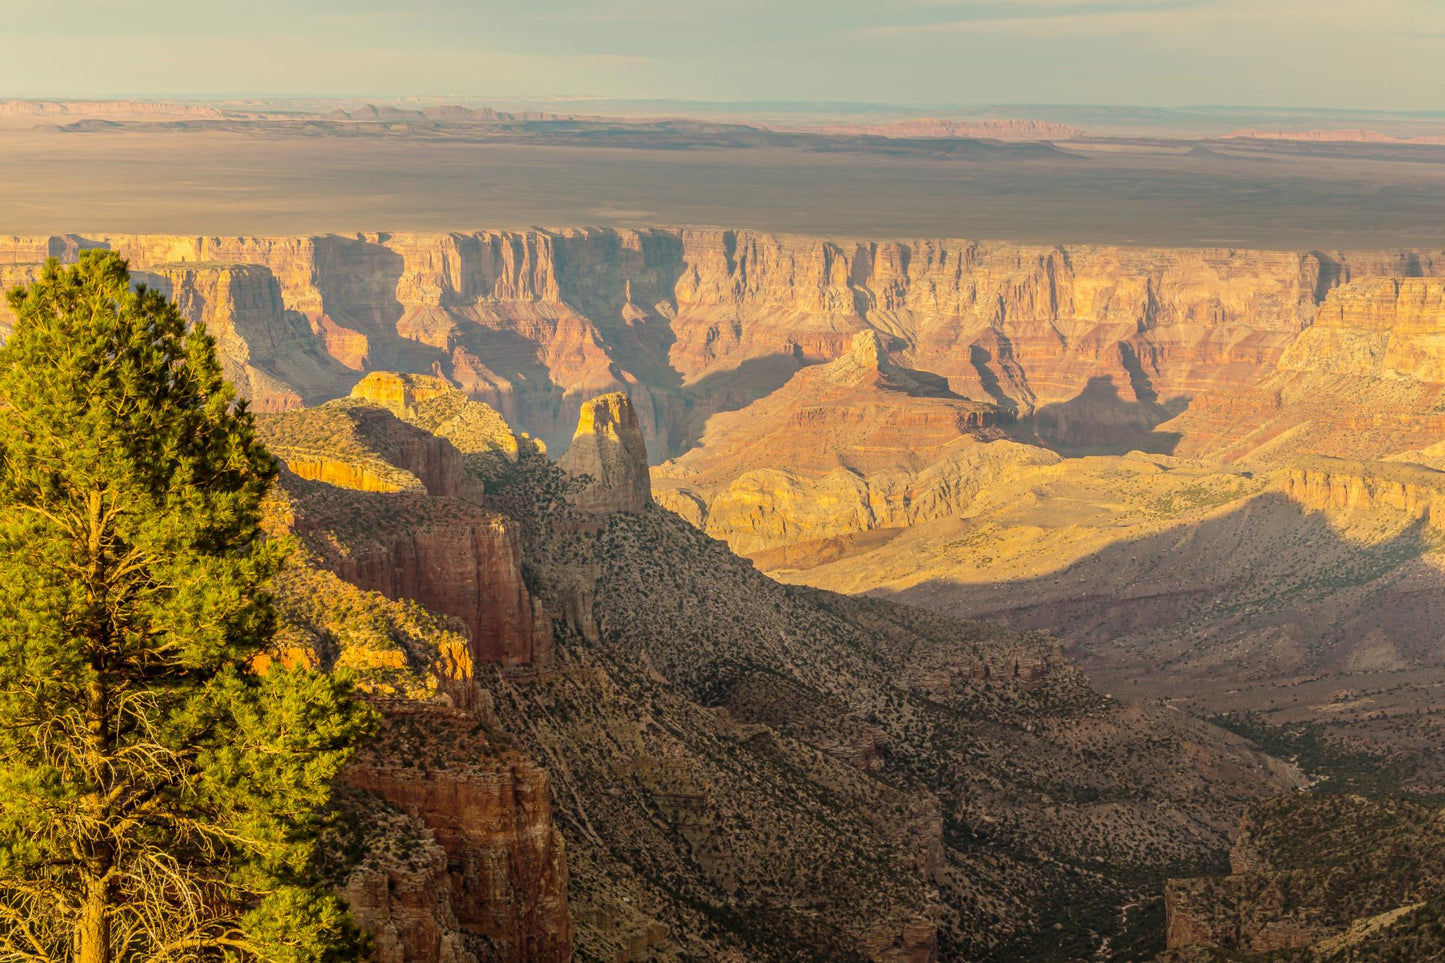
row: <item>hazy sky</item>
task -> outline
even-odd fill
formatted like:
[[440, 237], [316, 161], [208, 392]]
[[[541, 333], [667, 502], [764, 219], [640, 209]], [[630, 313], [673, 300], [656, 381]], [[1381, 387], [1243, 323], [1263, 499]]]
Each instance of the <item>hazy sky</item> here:
[[812, 100], [919, 104], [1032, 103], [1224, 104], [1445, 110], [1445, 0], [515, 0], [37, 0], [0, 0], [0, 96], [58, 96], [294, 94], [382, 97], [409, 95], [520, 97], [583, 95], [720, 100]]

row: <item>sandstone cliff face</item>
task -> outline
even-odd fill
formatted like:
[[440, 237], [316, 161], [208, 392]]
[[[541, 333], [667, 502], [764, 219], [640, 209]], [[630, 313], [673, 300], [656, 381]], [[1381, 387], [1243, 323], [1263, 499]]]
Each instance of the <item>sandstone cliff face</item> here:
[[356, 925], [370, 936], [375, 963], [479, 963], [477, 955], [470, 951], [456, 914], [448, 866], [448, 852], [419, 817], [381, 805], [380, 798], [357, 793], [345, 799], [345, 816], [362, 834], [359, 841], [365, 854], [358, 864], [350, 868], [337, 887]]
[[[323, 846], [329, 879], [347, 900], [354, 919], [372, 938], [379, 963], [484, 963], [507, 960], [547, 962], [570, 959], [572, 927], [567, 901], [567, 870], [560, 833], [553, 820], [548, 778], [534, 762], [494, 746], [486, 733], [498, 730], [491, 696], [480, 686], [473, 657], [474, 642], [461, 621], [407, 599], [391, 601], [298, 558], [277, 578], [276, 595], [280, 623], [275, 656], [329, 669], [346, 668], [382, 714], [382, 728], [349, 765], [338, 801], [340, 817]], [[299, 481], [292, 477], [268, 502], [267, 531], [275, 533], [299, 529], [306, 538], [325, 493], [294, 491]], [[395, 506], [352, 502], [344, 513], [394, 511]]]
[[1317, 511], [1381, 511], [1421, 521], [1437, 531], [1445, 527], [1445, 473], [1420, 465], [1386, 462], [1362, 462], [1316, 456], [1297, 459], [1285, 472], [1283, 483], [1285, 492], [1297, 502]]
[[[244, 309], [236, 357], [267, 375], [252, 390], [270, 406], [345, 394], [359, 372], [382, 369], [440, 373], [556, 447], [566, 446], [573, 407], [588, 397], [621, 389], [632, 395], [644, 436], [659, 456], [687, 447], [702, 417], [746, 404], [776, 388], [800, 365], [843, 356], [854, 333], [868, 328], [901, 340], [904, 363], [943, 376], [954, 392], [1039, 416], [1060, 443], [1090, 445], [1130, 436], [1163, 420], [1202, 392], [1251, 382], [1275, 363], [1332, 289], [1359, 277], [1414, 278], [1444, 273], [1436, 256], [1420, 253], [1340, 254], [1026, 246], [950, 240], [845, 243], [744, 231], [584, 230], [257, 238], [134, 236], [0, 239], [0, 263], [73, 256], [83, 245], [107, 245], [123, 253], [140, 272], [191, 264], [181, 290], [197, 317], [212, 309], [216, 270], [248, 265], [231, 287], [275, 282], [272, 295], [240, 294], [247, 305], [279, 297], [284, 322]], [[1113, 425], [1086, 438], [1067, 407], [1095, 385], [1089, 425], [1109, 414]], [[321, 362], [298, 372], [281, 365], [302, 347]], [[264, 358], [271, 342], [289, 345], [270, 368]], [[1400, 364], [1426, 365], [1401, 348]]]
[[[1091, 378], [1111, 377], [1121, 390], [1143, 397], [1189, 396], [1209, 386], [1247, 380], [1260, 365], [1272, 364], [1292, 336], [1310, 321], [1316, 300], [1364, 259], [1383, 273], [1432, 271], [1434, 262], [1244, 251], [1148, 251], [1077, 246], [1055, 248], [945, 241], [840, 246], [825, 241], [775, 238], [743, 232], [684, 232], [684, 258], [691, 268], [678, 282], [675, 365], [689, 375], [797, 345], [811, 359], [837, 357], [850, 332], [865, 324], [908, 338], [916, 366], [945, 375], [958, 392], [980, 398], [987, 384], [1019, 406], [1066, 401], [1078, 395]], [[730, 307], [732, 325], [718, 326], [709, 314]], [[786, 315], [786, 323], [769, 322], [762, 312]]]
[[589, 400], [581, 408], [577, 429], [569, 448], [559, 461], [559, 465], [574, 476], [589, 476], [591, 480], [582, 490], [570, 497], [573, 503], [584, 511], [603, 514], [615, 512], [635, 512], [643, 510], [652, 500], [645, 442], [631, 402], [625, 394], [614, 393]]
[[553, 654], [550, 621], [522, 577], [521, 547], [515, 524], [479, 505], [484, 484], [468, 468], [464, 455], [448, 441], [402, 421], [381, 407], [349, 401], [258, 419], [263, 438], [293, 474], [285, 483], [294, 505], [289, 525], [311, 546], [324, 566], [350, 583], [393, 599], [412, 599], [437, 612], [457, 618], [467, 628], [474, 662], [511, 664], [548, 662]]
[[[487, 948], [478, 958], [536, 963], [549, 963], [571, 959], [572, 925], [567, 904], [567, 870], [562, 839], [552, 819], [550, 786], [545, 772], [534, 763], [512, 753], [432, 770], [406, 765], [377, 766], [365, 761], [348, 769], [347, 783], [386, 800], [427, 827], [446, 856], [444, 876], [437, 881], [429, 864], [425, 878], [437, 883], [467, 944]], [[439, 963], [451, 949], [429, 931], [433, 914], [401, 912], [392, 907], [385, 918], [401, 930], [395, 943], [406, 952], [421, 951], [400, 959], [428, 959], [432, 945]], [[387, 900], [405, 906], [418, 901], [392, 891]]]
[[330, 559], [327, 565], [346, 581], [392, 598], [414, 599], [430, 609], [461, 619], [469, 631], [475, 662], [511, 665], [548, 662], [552, 656], [551, 628], [540, 603], [532, 597], [522, 578], [520, 544], [514, 527], [501, 517], [478, 514], [473, 517], [460, 516], [430, 530], [404, 531], [376, 538], [372, 544]]
[[466, 393], [443, 378], [433, 375], [404, 374], [391, 372], [371, 372], [353, 387], [350, 397], [388, 410], [404, 421], [447, 443], [461, 454], [464, 467], [474, 480], [496, 479], [524, 453], [545, 453], [545, 446], [527, 435], [515, 433], [500, 414], [488, 405], [469, 399]]

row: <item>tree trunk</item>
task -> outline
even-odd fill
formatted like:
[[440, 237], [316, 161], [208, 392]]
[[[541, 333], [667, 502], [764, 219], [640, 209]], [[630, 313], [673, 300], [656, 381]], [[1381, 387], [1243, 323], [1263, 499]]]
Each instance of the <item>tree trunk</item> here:
[[[110, 878], [113, 858], [108, 846], [91, 842], [88, 856], [84, 900], [77, 929], [76, 963], [112, 963], [110, 916]], [[91, 667], [97, 674], [88, 687], [87, 713], [89, 752], [88, 768], [99, 786], [103, 784], [110, 747], [108, 735], [109, 707], [104, 675], [108, 627], [102, 622], [93, 643], [95, 647], [90, 654]], [[104, 563], [103, 552], [102, 491], [91, 491], [88, 498], [88, 530], [89, 574], [87, 595], [92, 604], [101, 601]], [[93, 829], [105, 833], [109, 828], [102, 791], [97, 789], [86, 801]]]
[[77, 952], [76, 963], [110, 963], [112, 956], [110, 926], [109, 881], [92, 879], [88, 884], [77, 935]]

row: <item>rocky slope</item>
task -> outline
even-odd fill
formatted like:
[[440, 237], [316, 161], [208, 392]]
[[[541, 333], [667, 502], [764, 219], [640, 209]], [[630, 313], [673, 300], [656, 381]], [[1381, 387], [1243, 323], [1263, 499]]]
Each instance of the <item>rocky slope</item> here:
[[[514, 738], [556, 772], [582, 949], [598, 955], [772, 959], [1065, 959], [1108, 929], [1128, 940], [1141, 934], [1107, 906], [1125, 891], [1107, 865], [1160, 867], [1207, 862], [1228, 833], [1222, 814], [1255, 791], [1292, 784], [1289, 772], [1173, 712], [1119, 706], [1091, 691], [1048, 642], [874, 602], [783, 588], [668, 513], [653, 508], [577, 514], [561, 496], [523, 526], [543, 596], [553, 610], [576, 613], [560, 622], [559, 673], [499, 679], [492, 693], [501, 714], [527, 721]], [[1184, 777], [1163, 760], [1178, 751], [1200, 765]], [[1147, 799], [1169, 798], [1179, 814], [1162, 823]], [[1195, 777], [1232, 787], [1203, 802]], [[545, 465], [518, 463], [545, 476]]]
[[1372, 800], [1357, 796], [1312, 795], [1276, 800], [1252, 808], [1231, 853], [1231, 876], [1172, 880], [1166, 892], [1166, 931], [1170, 950], [1209, 946], [1254, 957], [1277, 951], [1301, 950], [1287, 959], [1331, 959], [1364, 937], [1362, 930], [1388, 930], [1440, 892], [1445, 881], [1440, 869], [1441, 850], [1445, 847], [1445, 824], [1439, 809], [1401, 800]]
[[[446, 960], [667, 959], [1052, 960], [1090, 954], [1106, 939], [1146, 947], [1163, 938], [1154, 916], [1121, 915], [1120, 906], [1141, 898], [1157, 908], [1164, 876], [1213, 866], [1247, 802], [1297, 785], [1298, 776], [1235, 737], [1158, 706], [1123, 706], [1093, 691], [1045, 636], [1024, 636], [885, 603], [781, 586], [633, 489], [599, 503], [573, 504], [585, 487], [518, 438], [515, 456], [469, 460], [460, 448], [489, 434], [454, 432], [463, 472], [481, 485], [481, 496], [439, 471], [428, 484], [414, 468], [438, 463], [407, 440], [420, 423], [496, 425], [436, 382], [376, 377], [357, 399], [263, 418], [263, 430], [283, 452], [338, 437], [336, 457], [389, 464], [403, 485], [371, 492], [287, 474], [271, 514], [273, 530], [296, 532], [309, 563], [283, 583], [284, 645], [295, 657], [354, 669], [387, 710], [385, 735], [355, 766], [337, 880], [386, 959]], [[520, 582], [556, 640], [545, 658], [515, 659], [479, 640], [472, 607], [427, 596], [424, 583], [374, 582], [359, 558], [412, 578], [419, 565], [387, 532], [418, 541], [490, 518], [516, 534]], [[629, 443], [627, 401], [605, 398], [590, 406], [594, 440], [612, 442], [611, 467], [641, 483], [646, 455]], [[482, 610], [513, 611], [513, 583], [499, 570], [479, 580]], [[434, 554], [439, 579], [473, 567], [454, 547]]]
[[1150, 693], [1182, 696], [1209, 712], [1209, 700], [1258, 682], [1257, 696], [1276, 701], [1267, 684], [1322, 673], [1341, 674], [1334, 688], [1348, 688], [1350, 673], [1387, 673], [1441, 666], [1439, 590], [1445, 583], [1445, 559], [1431, 512], [1440, 473], [1422, 466], [1315, 459], [1265, 474], [1161, 456], [1138, 456], [1086, 459], [1006, 472], [952, 517], [916, 525], [881, 544], [855, 543], [847, 553], [761, 555], [781, 578], [846, 591], [867, 591], [966, 617], [994, 619], [1022, 629], [1047, 627], [1069, 641], [1072, 654], [1110, 685], [1147, 686]]

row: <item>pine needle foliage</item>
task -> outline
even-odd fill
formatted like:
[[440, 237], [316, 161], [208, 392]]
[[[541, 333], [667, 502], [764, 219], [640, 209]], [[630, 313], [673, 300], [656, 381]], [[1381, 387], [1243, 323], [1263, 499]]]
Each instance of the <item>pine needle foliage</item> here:
[[277, 472], [243, 403], [222, 376], [212, 339], [157, 292], [132, 284], [125, 261], [111, 252], [86, 252], [73, 268], [49, 262], [38, 280], [8, 294], [18, 321], [0, 353], [0, 961], [190, 961], [227, 959], [305, 963], [358, 958], [359, 944], [341, 903], [315, 880], [316, 839], [324, 827], [333, 781], [372, 720], [345, 680], [267, 659], [276, 618], [267, 585], [283, 561], [283, 549], [260, 534], [261, 501]]

